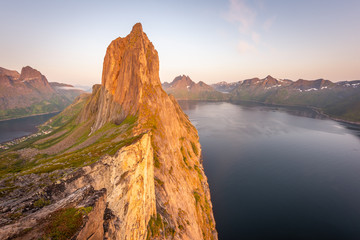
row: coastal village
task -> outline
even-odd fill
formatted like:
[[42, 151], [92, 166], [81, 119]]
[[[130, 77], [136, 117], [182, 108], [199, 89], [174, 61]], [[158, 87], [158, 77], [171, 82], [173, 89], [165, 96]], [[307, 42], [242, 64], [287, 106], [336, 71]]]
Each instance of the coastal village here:
[[14, 146], [23, 142], [30, 139], [40, 136], [46, 135], [51, 133], [52, 131], [52, 127], [50, 126], [47, 127], [50, 129], [46, 130], [41, 130], [36, 133], [31, 134], [29, 135], [18, 138], [15, 139], [7, 142], [1, 143], [0, 144], [0, 151], [2, 150], [6, 150], [13, 146]]

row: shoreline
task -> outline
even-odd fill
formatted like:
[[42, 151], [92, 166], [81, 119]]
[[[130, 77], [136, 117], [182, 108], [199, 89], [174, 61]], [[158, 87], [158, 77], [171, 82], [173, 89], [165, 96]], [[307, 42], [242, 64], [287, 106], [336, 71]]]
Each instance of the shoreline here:
[[54, 112], [42, 113], [36, 114], [20, 117], [11, 118], [5, 119], [0, 119], [0, 122], [12, 120], [21, 119], [31, 117], [45, 115], [55, 113], [59, 113], [62, 111], [52, 111]]
[[[261, 102], [255, 101], [238, 101], [239, 103], [244, 102], [261, 104], [267, 106], [281, 107], [296, 108], [303, 108], [314, 111], [318, 114], [334, 121], [360, 126], [360, 122], [355, 122], [333, 117], [325, 113], [320, 109], [315, 107], [310, 106], [292, 105], [288, 105], [274, 104]], [[229, 101], [231, 102], [229, 103], [237, 103], [235, 102]]]
[[256, 101], [249, 101], [243, 100], [237, 101], [225, 100], [220, 100], [216, 101], [212, 100], [193, 100], [179, 99], [175, 99], [178, 101], [188, 101], [207, 102], [226, 102], [234, 104], [247, 103], [261, 104], [262, 105], [271, 107], [275, 107], [294, 108], [303, 108], [309, 110], [311, 110], [322, 116], [334, 121], [342, 123], [355, 125], [359, 127], [360, 127], [360, 122], [355, 122], [338, 118], [334, 117], [331, 116], [325, 113], [320, 109], [315, 107], [310, 106], [292, 105], [273, 104]]

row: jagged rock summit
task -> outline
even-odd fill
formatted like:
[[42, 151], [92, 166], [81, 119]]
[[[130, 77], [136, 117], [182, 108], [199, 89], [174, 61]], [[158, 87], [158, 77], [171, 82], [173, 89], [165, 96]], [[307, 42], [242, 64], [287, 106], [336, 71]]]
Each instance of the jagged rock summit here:
[[[40, 236], [49, 237], [52, 233], [46, 232], [51, 221], [48, 215], [57, 216], [63, 211], [81, 211], [89, 209], [79, 227], [68, 236], [73, 239], [217, 239], [209, 188], [202, 164], [201, 148], [197, 131], [183, 112], [174, 97], [170, 96], [162, 89], [159, 77], [159, 58], [156, 50], [143, 31], [141, 24], [137, 22], [128, 36], [113, 40], [107, 49], [104, 61], [101, 85], [94, 85], [92, 94], [78, 99], [60, 114], [46, 123], [55, 130], [49, 135], [28, 144], [21, 152], [32, 158], [31, 171], [24, 167], [24, 172], [20, 169], [18, 174], [22, 174], [22, 185], [7, 180], [6, 185], [14, 186], [0, 202], [0, 218], [5, 219], [0, 225], [0, 235], [7, 239], [18, 235], [20, 239], [36, 239]], [[6, 220], [3, 216], [12, 216], [21, 208], [22, 216], [18, 221]], [[40, 199], [45, 199], [49, 205], [42, 208], [33, 208]], [[49, 176], [57, 181], [43, 188], [37, 187], [37, 182], [42, 185], [49, 182]], [[0, 154], [0, 158], [9, 159], [15, 155], [5, 155]], [[0, 186], [5, 182], [0, 174]], [[28, 194], [24, 196], [20, 194], [26, 190]]]
[[109, 93], [114, 96], [114, 101], [120, 104], [125, 114], [135, 114], [139, 109], [146, 94], [145, 90], [149, 91], [161, 88], [161, 85], [159, 77], [159, 65], [158, 54], [153, 45], [149, 40], [147, 36], [143, 31], [140, 23], [134, 24], [134, 26], [130, 34], [124, 38], [118, 38], [109, 45], [104, 61], [102, 79], [102, 84]]
[[[99, 105], [99, 110], [96, 116], [96, 120], [94, 124], [93, 131], [97, 130], [107, 122], [120, 122], [125, 119], [127, 115], [137, 115], [142, 120], [142, 116], [146, 115], [151, 105], [155, 105], [161, 97], [157, 97], [163, 94], [159, 77], [159, 63], [158, 54], [153, 45], [143, 31], [141, 23], [136, 23], [130, 34], [123, 38], [119, 37], [111, 42], [107, 49], [103, 65], [102, 82], [101, 86], [95, 86], [94, 89], [98, 90], [102, 101]], [[87, 119], [90, 113], [86, 112], [83, 118]]]
[[[173, 234], [174, 239], [217, 239], [208, 185], [202, 166], [201, 150], [196, 129], [192, 125], [173, 97], [168, 96], [166, 92], [162, 89], [159, 77], [159, 61], [158, 54], [153, 45], [143, 31], [141, 23], [136, 23], [129, 35], [123, 38], [118, 38], [111, 42], [107, 50], [104, 60], [101, 86], [94, 86], [91, 100], [80, 115], [79, 122], [82, 123], [93, 119], [91, 134], [109, 122], [119, 124], [130, 116], [136, 116], [138, 125], [134, 128], [134, 135], [144, 134], [150, 136], [152, 143], [155, 167], [153, 173], [155, 180], [155, 194], [154, 198], [157, 214], [150, 216], [143, 216], [147, 223], [154, 217], [160, 219], [169, 229], [164, 232], [147, 232], [147, 236], [157, 238], [166, 238]], [[146, 206], [138, 206], [142, 209]]]

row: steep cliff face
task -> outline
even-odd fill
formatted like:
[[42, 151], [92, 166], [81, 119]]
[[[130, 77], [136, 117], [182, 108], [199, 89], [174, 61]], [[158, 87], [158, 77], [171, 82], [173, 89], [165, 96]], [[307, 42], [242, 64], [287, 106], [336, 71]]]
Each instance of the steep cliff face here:
[[133, 27], [132, 31], [127, 37], [114, 40], [108, 47], [104, 61], [102, 82], [101, 86], [94, 87], [93, 96], [88, 105], [80, 115], [79, 123], [93, 119], [92, 132], [98, 130], [108, 122], [121, 123], [128, 115], [137, 116], [137, 126], [133, 129], [136, 135], [149, 130], [152, 134], [152, 142], [154, 150], [154, 171], [155, 185], [156, 213], [149, 224], [158, 223], [158, 225], [150, 227], [147, 231], [150, 238], [173, 236], [177, 239], [217, 239], [207, 180], [202, 167], [201, 158], [201, 150], [196, 129], [192, 125], [187, 117], [182, 111], [174, 98], [169, 97], [163, 90], [159, 78], [159, 63], [157, 51], [142, 30], [142, 26], [138, 23]]
[[[0, 216], [11, 216], [21, 209], [23, 217], [16, 221], [8, 221], [0, 222], [0, 236], [15, 237], [22, 239], [31, 239], [35, 236], [49, 236], [47, 219], [49, 214], [56, 215], [65, 209], [92, 209], [89, 213], [85, 214], [82, 223], [71, 236], [80, 239], [217, 239], [208, 183], [202, 166], [201, 151], [197, 131], [183, 112], [173, 97], [168, 96], [162, 89], [159, 78], [159, 62], [157, 52], [138, 22], [127, 37], [115, 39], [108, 47], [104, 61], [102, 85], [94, 85], [91, 96], [84, 96], [58, 116], [49, 121], [46, 125], [55, 130], [48, 136], [34, 141], [16, 153], [20, 159], [12, 160], [14, 152], [4, 154], [3, 157], [15, 163], [25, 157], [31, 158], [31, 167], [26, 166], [19, 172], [24, 180], [21, 185], [8, 178], [15, 176], [10, 174], [0, 179], [0, 186], [11, 183], [21, 191], [9, 190], [5, 201], [0, 204]], [[31, 178], [33, 183], [48, 178], [59, 179], [41, 190], [28, 183]], [[39, 209], [32, 208], [39, 199], [47, 199], [51, 204]], [[27, 191], [35, 193], [26, 196], [20, 195], [24, 186], [28, 186]]]

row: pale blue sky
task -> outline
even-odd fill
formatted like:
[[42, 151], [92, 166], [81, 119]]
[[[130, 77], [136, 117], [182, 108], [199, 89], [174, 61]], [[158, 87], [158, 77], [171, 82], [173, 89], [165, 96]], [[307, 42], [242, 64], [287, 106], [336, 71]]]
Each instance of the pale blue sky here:
[[295, 80], [300, 78], [309, 79], [325, 78], [334, 81], [360, 79], [360, 1], [354, 0], [342, 1], [338, 0], [298, 1], [261, 0], [249, 1], [242, 0], [206, 1], [195, 0], [191, 1], [159, 0], [143, 1], [52, 1], [0, 0], [0, 28], [2, 33], [0, 39], [0, 66], [20, 71], [22, 66], [30, 65], [45, 74], [49, 80], [75, 84], [90, 85], [101, 82], [102, 63], [107, 46], [114, 38], [127, 36], [135, 22], [141, 22], [144, 30], [159, 52], [161, 81], [171, 81], [176, 75], [187, 74], [195, 81], [203, 81], [209, 83], [221, 81], [236, 81], [254, 77], [264, 77], [269, 74], [278, 78], [286, 78]]

